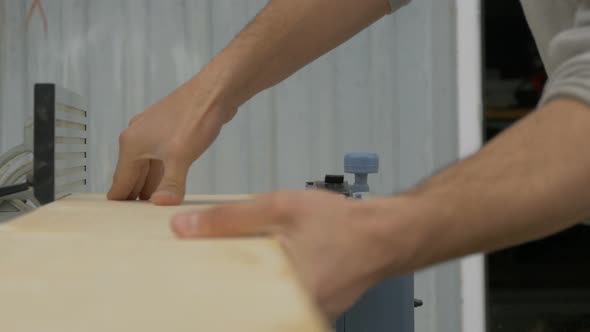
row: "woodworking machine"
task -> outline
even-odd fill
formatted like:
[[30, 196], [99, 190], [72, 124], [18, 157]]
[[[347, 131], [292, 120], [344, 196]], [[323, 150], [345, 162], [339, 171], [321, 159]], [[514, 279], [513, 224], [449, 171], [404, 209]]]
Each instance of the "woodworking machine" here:
[[[336, 332], [387, 332], [391, 331], [402, 332], [414, 332], [414, 308], [422, 305], [422, 301], [414, 298], [414, 286], [413, 275], [408, 275], [399, 278], [388, 280], [370, 290], [347, 312], [339, 318], [336, 324]], [[306, 189], [322, 189], [338, 193], [352, 199], [366, 199], [371, 196], [368, 181], [368, 175], [378, 173], [379, 167], [379, 158], [377, 154], [371, 153], [349, 153], [344, 156], [344, 173], [354, 174], [354, 183], [350, 184], [344, 180], [344, 175], [326, 175], [324, 181], [312, 181], [306, 182]]]
[[26, 122], [23, 143], [0, 156], [0, 222], [5, 221], [25, 212], [74, 192], [87, 192], [87, 140], [88, 136], [87, 107], [80, 96], [54, 84], [36, 84], [34, 88], [34, 115], [32, 120]]
[[[23, 143], [0, 156], [0, 222], [8, 220], [18, 215], [55, 200], [74, 192], [87, 192], [87, 164], [88, 115], [86, 106], [81, 97], [54, 84], [36, 84], [34, 90], [34, 119], [26, 123]], [[336, 325], [337, 332], [382, 332], [389, 331], [414, 332], [414, 307], [421, 306], [421, 301], [414, 299], [413, 276], [409, 275], [385, 282], [370, 290], [356, 303], [354, 307], [339, 319]], [[345, 156], [344, 165], [345, 172], [355, 175], [355, 183], [348, 184], [342, 175], [327, 175], [323, 181], [311, 181], [306, 183], [306, 188], [318, 188], [330, 190], [354, 199], [365, 199], [369, 195], [368, 174], [377, 173], [379, 161], [377, 154], [353, 153]]]

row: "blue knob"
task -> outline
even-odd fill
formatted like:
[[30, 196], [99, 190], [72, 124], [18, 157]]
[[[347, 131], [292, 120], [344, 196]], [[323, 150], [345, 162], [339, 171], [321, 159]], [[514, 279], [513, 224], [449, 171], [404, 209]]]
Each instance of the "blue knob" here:
[[369, 192], [368, 179], [368, 174], [377, 173], [379, 168], [379, 156], [375, 153], [347, 153], [344, 158], [344, 167], [345, 173], [350, 173], [355, 175], [355, 182], [351, 187], [352, 193], [363, 192]]
[[375, 153], [347, 153], [344, 158], [344, 169], [346, 173], [350, 173], [354, 174], [361, 173], [368, 174], [377, 173], [379, 168], [379, 156]]

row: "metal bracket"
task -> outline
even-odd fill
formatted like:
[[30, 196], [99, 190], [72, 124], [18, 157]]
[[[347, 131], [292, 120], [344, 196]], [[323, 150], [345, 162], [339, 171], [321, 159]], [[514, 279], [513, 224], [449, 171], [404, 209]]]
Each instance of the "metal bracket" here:
[[13, 215], [15, 210], [24, 212], [63, 197], [73, 192], [87, 192], [87, 124], [87, 108], [81, 97], [54, 84], [53, 83], [35, 84], [34, 93], [34, 121], [28, 121], [25, 127], [24, 144], [10, 150], [0, 157], [0, 203], [4, 208], [0, 210], [0, 220], [5, 219], [7, 215]]

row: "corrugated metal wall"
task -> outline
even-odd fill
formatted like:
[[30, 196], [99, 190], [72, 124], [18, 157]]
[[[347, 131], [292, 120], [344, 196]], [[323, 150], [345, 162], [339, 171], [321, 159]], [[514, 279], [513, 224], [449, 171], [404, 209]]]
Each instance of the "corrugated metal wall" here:
[[[358, 150], [378, 152], [381, 156], [381, 173], [370, 180], [377, 193], [398, 191], [411, 185], [433, 170], [455, 159], [457, 142], [454, 22], [453, 0], [415, 0], [413, 4], [386, 18], [277, 87], [261, 94], [246, 104], [214, 145], [194, 166], [190, 175], [188, 190], [193, 193], [226, 193], [267, 191], [278, 188], [302, 188], [306, 180], [320, 178], [326, 173], [341, 173], [343, 153]], [[90, 110], [90, 185], [92, 190], [102, 192], [108, 189], [117, 155], [117, 136], [132, 116], [164, 96], [195, 73], [239, 31], [267, 0], [99, 0], [41, 0], [49, 21], [46, 32], [39, 10], [34, 11], [30, 24], [26, 24], [27, 12], [33, 0], [0, 0], [0, 153], [21, 142], [24, 120], [32, 111], [32, 87], [34, 82], [47, 81], [56, 82], [86, 97]], [[429, 305], [419, 312], [417, 327], [431, 331], [459, 331], [459, 326], [447, 321], [449, 329], [439, 329], [441, 319]], [[445, 270], [435, 270], [419, 275], [417, 289], [432, 304], [441, 281], [435, 275]], [[452, 267], [449, 282], [458, 282], [451, 277], [457, 271]]]

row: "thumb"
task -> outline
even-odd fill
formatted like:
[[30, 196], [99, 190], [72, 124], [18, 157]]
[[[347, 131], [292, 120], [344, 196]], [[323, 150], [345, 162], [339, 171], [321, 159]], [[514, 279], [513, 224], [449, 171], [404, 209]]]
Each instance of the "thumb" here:
[[265, 203], [258, 200], [250, 201], [226, 205], [205, 210], [182, 213], [174, 217], [171, 224], [173, 230], [180, 238], [219, 237], [225, 237], [248, 236], [259, 235], [268, 230], [268, 226], [273, 223], [272, 218], [269, 218], [268, 211], [265, 207]]
[[151, 197], [151, 202], [157, 205], [177, 205], [181, 204], [184, 198], [186, 185], [186, 180], [190, 164], [171, 162], [164, 162], [164, 175], [159, 185], [154, 193]]

